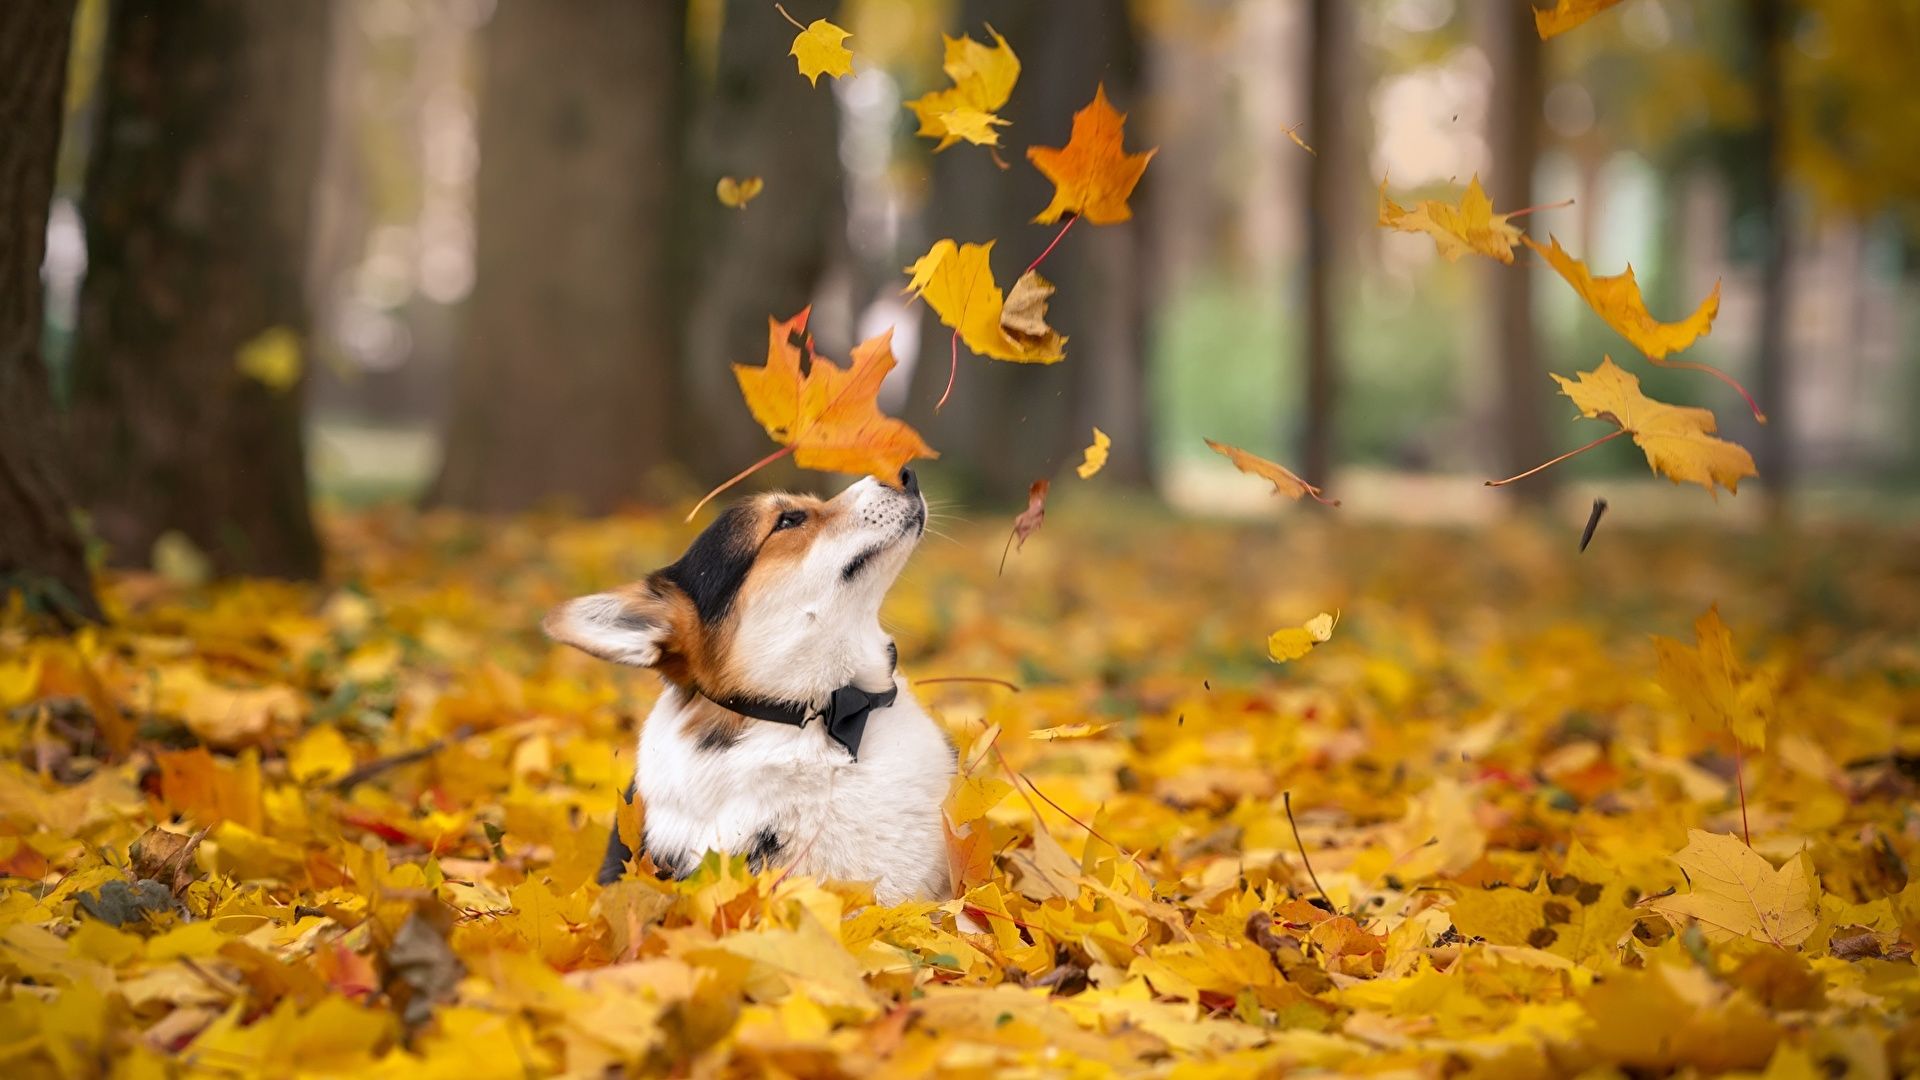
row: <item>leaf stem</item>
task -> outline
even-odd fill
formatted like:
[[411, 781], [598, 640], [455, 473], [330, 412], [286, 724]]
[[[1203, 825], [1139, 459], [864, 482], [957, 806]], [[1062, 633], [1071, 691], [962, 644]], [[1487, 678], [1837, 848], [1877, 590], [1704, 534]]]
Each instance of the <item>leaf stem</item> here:
[[1712, 375], [1734, 389], [1743, 398], [1750, 409], [1757, 423], [1766, 424], [1769, 420], [1750, 393], [1735, 379], [1711, 365], [1694, 361], [1659, 359], [1648, 356], [1649, 361], [1657, 366], [1700, 371]]
[[1010, 681], [991, 677], [977, 676], [948, 676], [913, 680], [914, 685], [927, 685], [947, 683], [982, 683], [1000, 686], [1017, 693], [1021, 692], [1021, 687]]
[[1071, 228], [1079, 220], [1080, 215], [1076, 213], [1069, 216], [1066, 222], [1045, 250], [1027, 267], [1025, 272], [1031, 272], [1037, 269], [1041, 264], [1053, 251]]
[[1485, 486], [1494, 487], [1504, 486], [1540, 472], [1547, 468], [1592, 449], [1615, 438], [1628, 434], [1627, 430], [1622, 428], [1514, 476], [1500, 480], [1490, 480], [1485, 482]]
[[774, 3], [774, 8], [784, 19], [797, 29], [805, 33], [806, 27], [791, 16], [780, 3]]
[[1283, 791], [1283, 805], [1299, 852], [1310, 879], [1319, 893], [1330, 909], [1337, 909], [1319, 881], [1312, 867], [1298, 829], [1291, 806], [1291, 791]]
[[685, 519], [690, 522], [708, 502], [721, 493], [742, 481], [762, 468], [795, 451], [795, 444], [788, 444], [751, 465], [715, 488], [702, 498], [689, 513]]
[[1575, 199], [1569, 198], [1557, 202], [1532, 206], [1508, 212], [1504, 215], [1509, 219], [1516, 218], [1542, 211], [1568, 207], [1575, 204]]
[[1748, 848], [1752, 848], [1746, 793], [1744, 783], [1744, 753], [1739, 738], [1735, 735], [1734, 742], [1736, 765], [1736, 778], [1741, 807], [1742, 816], [1743, 838]]
[[959, 332], [957, 328], [952, 333], [949, 381], [935, 407], [936, 414], [942, 409], [950, 397], [957, 375]]

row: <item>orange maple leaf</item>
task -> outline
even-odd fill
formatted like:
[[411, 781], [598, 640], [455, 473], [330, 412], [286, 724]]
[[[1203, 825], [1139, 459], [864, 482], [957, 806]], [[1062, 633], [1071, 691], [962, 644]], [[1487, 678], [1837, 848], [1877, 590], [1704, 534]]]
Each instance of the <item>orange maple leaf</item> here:
[[801, 468], [856, 474], [868, 473], [890, 484], [908, 460], [939, 457], [909, 424], [880, 412], [876, 397], [885, 378], [896, 362], [890, 348], [892, 329], [855, 347], [847, 369], [814, 352], [805, 329], [810, 307], [785, 322], [770, 317], [768, 354], [765, 366], [733, 365], [734, 373], [753, 416], [784, 449], [761, 460], [712, 491], [696, 505], [689, 518], [716, 495], [767, 464], [790, 452]]
[[1069, 143], [1061, 148], [1034, 146], [1027, 150], [1028, 159], [1056, 186], [1053, 201], [1032, 221], [1048, 225], [1067, 213], [1076, 213], [1095, 225], [1125, 222], [1132, 217], [1127, 202], [1157, 148], [1131, 155], [1123, 150], [1125, 115], [1114, 110], [1100, 85], [1092, 102], [1074, 115]]
[[1323, 497], [1321, 488], [1309, 483], [1285, 467], [1252, 454], [1244, 450], [1208, 439], [1204, 439], [1209, 448], [1226, 457], [1242, 472], [1260, 477], [1272, 483], [1276, 493], [1295, 500], [1308, 496], [1325, 505], [1338, 506], [1340, 500]]

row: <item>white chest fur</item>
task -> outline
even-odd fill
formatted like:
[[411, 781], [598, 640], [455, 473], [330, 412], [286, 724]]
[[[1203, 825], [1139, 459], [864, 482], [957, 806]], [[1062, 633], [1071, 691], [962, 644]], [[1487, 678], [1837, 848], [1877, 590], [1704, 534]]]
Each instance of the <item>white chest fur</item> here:
[[954, 750], [940, 729], [903, 686], [894, 704], [870, 713], [857, 761], [829, 737], [818, 720], [801, 727], [751, 720], [738, 740], [723, 747], [704, 745], [689, 730], [683, 692], [669, 686], [648, 717], [640, 734], [635, 783], [645, 807], [645, 846], [662, 868], [688, 868], [708, 850], [764, 855], [772, 865], [795, 865], [798, 871], [826, 878], [871, 881], [881, 903], [946, 896], [949, 884], [941, 808], [955, 767]]

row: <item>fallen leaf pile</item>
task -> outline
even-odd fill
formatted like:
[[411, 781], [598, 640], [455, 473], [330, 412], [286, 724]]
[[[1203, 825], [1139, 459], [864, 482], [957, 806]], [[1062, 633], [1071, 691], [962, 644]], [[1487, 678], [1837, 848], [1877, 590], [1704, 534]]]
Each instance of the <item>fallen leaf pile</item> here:
[[[332, 585], [186, 587], [150, 575], [111, 580], [112, 628], [38, 640], [0, 622], [0, 1060], [9, 1076], [297, 1075], [509, 1077], [531, 1075], [1259, 1075], [1314, 1069], [1429, 1076], [1667, 1075], [1888, 1076], [1920, 1070], [1920, 881], [1920, 660], [1911, 635], [1919, 578], [1911, 535], [1809, 533], [1780, 549], [1721, 533], [1645, 533], [1621, 524], [1590, 552], [1517, 525], [1462, 535], [1292, 517], [1287, 528], [1186, 524], [1074, 502], [996, 579], [1003, 528], [985, 521], [923, 548], [887, 605], [906, 676], [955, 740], [963, 773], [948, 804], [959, 898], [881, 909], [864, 889], [712, 857], [688, 880], [592, 884], [610, 828], [634, 835], [641, 809], [616, 812], [654, 680], [544, 643], [534, 627], [553, 602], [637, 577], [677, 555], [691, 531], [670, 517], [481, 520], [398, 514], [329, 519]], [[1285, 666], [1262, 654], [1260, 635], [1321, 609], [1344, 611], [1338, 633]], [[1765, 748], [1744, 751], [1752, 849], [1742, 843], [1735, 764], [1758, 684], [1765, 687]]]

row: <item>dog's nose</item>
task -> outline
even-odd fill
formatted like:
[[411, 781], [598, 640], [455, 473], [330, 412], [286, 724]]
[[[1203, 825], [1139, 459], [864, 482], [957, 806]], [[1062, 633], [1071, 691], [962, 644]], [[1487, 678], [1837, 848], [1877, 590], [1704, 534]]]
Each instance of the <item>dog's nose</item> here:
[[910, 467], [904, 467], [900, 470], [899, 477], [900, 485], [905, 492], [910, 495], [917, 495], [920, 491], [916, 474]]

